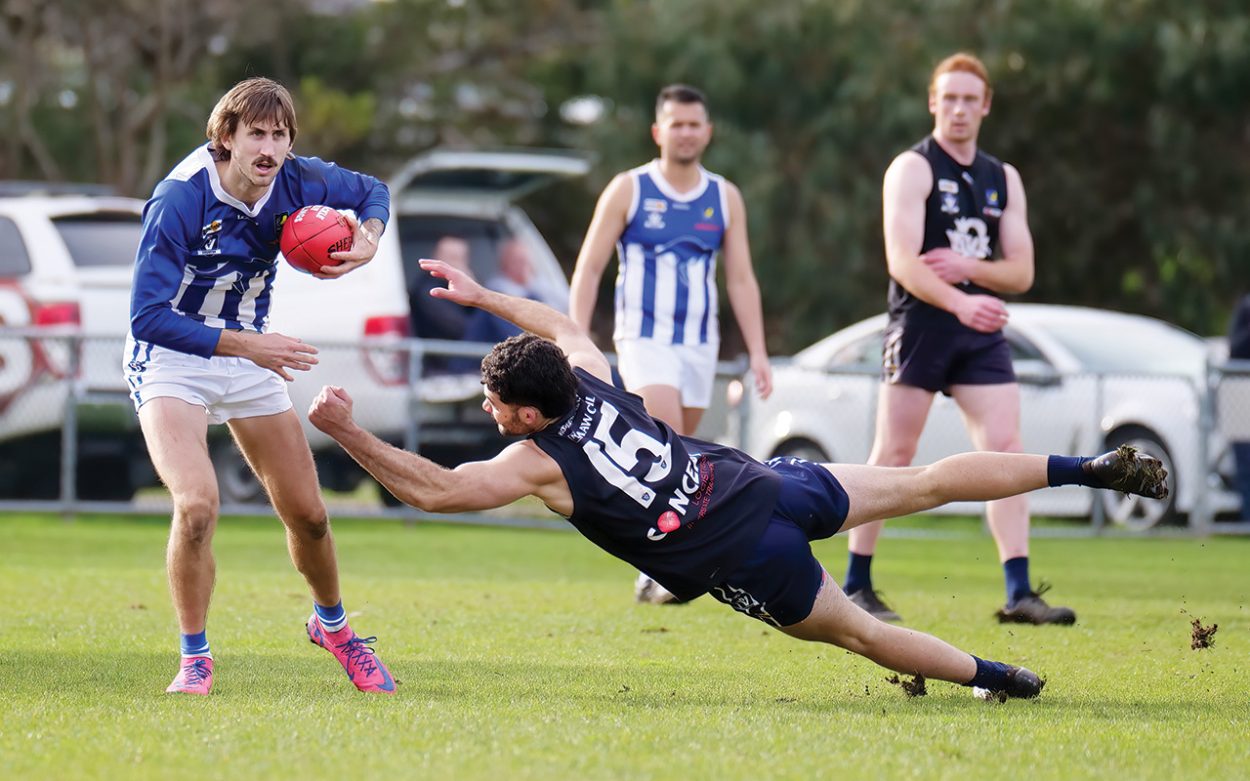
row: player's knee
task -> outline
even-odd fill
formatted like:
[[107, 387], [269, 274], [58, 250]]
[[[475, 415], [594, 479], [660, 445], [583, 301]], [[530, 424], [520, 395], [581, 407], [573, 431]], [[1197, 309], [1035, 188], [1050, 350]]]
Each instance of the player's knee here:
[[194, 545], [206, 545], [211, 538], [218, 514], [218, 503], [215, 496], [204, 494], [181, 496], [175, 499], [173, 533], [180, 541]]
[[917, 448], [917, 443], [911, 442], [885, 442], [874, 449], [869, 460], [870, 465], [895, 467], [908, 466], [913, 462]]
[[288, 527], [301, 538], [311, 540], [320, 540], [328, 534], [330, 529], [328, 516], [324, 506], [311, 506], [286, 515], [283, 519]]

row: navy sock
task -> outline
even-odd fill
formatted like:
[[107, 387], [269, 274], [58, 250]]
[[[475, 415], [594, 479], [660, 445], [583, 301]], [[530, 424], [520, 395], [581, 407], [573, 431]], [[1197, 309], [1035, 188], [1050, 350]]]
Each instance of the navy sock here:
[[972, 680], [962, 685], [973, 687], [977, 687], [993, 691], [1001, 691], [1007, 687], [1010, 666], [1004, 663], [984, 660], [978, 657], [971, 655], [977, 666], [976, 672]]
[[1047, 467], [1048, 477], [1048, 485], [1052, 487], [1064, 485], [1080, 485], [1099, 488], [1105, 487], [1103, 484], [1082, 468], [1083, 464], [1094, 459], [1086, 457], [1075, 457], [1052, 455], [1048, 459]]
[[180, 649], [182, 656], [186, 657], [191, 656], [206, 656], [211, 658], [211, 654], [208, 642], [206, 638], [206, 631], [192, 634], [180, 634]]
[[861, 555], [849, 551], [847, 572], [843, 587], [845, 594], [852, 594], [858, 591], [872, 588], [871, 569], [872, 555]]
[[325, 607], [314, 602], [314, 610], [323, 627], [329, 632], [337, 632], [344, 628], [347, 624], [347, 617], [341, 601], [332, 607]]
[[1031, 593], [1029, 574], [1029, 560], [1027, 556], [1013, 558], [1003, 562], [1005, 577], [1008, 608], [1013, 607], [1017, 601]]

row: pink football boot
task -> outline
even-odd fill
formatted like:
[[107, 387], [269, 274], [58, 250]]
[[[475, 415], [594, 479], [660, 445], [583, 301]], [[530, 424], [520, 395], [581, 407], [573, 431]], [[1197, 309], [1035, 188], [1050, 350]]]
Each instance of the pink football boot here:
[[213, 658], [200, 656], [182, 658], [180, 671], [166, 690], [167, 693], [182, 693], [204, 695], [209, 695], [213, 682]]
[[395, 683], [385, 665], [379, 660], [370, 644], [376, 642], [376, 637], [359, 638], [348, 625], [336, 632], [327, 632], [314, 612], [306, 625], [309, 640], [331, 652], [343, 667], [349, 679], [360, 691], [395, 693]]

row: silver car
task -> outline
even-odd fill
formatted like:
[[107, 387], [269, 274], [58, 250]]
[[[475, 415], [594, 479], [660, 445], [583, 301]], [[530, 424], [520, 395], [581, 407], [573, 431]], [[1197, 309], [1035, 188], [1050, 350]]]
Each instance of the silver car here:
[[[1207, 347], [1202, 339], [1174, 325], [1147, 317], [1079, 307], [1018, 304], [1010, 306], [1010, 324], [1006, 330], [1021, 391], [1023, 448], [1026, 452], [1092, 455], [1123, 443], [1132, 444], [1162, 459], [1174, 480], [1172, 496], [1163, 502], [1069, 486], [1030, 494], [1033, 514], [1077, 517], [1090, 515], [1099, 496], [1110, 521], [1136, 530], [1175, 520], [1195, 507], [1204, 480], [1215, 512], [1235, 510], [1238, 501], [1209, 464], [1227, 462], [1226, 445], [1218, 436], [1201, 443], [1199, 417], [1205, 382]], [[750, 398], [741, 440], [746, 450], [760, 460], [787, 453], [823, 461], [865, 463], [873, 442], [885, 314], [850, 325], [794, 355], [792, 362], [776, 370], [773, 395], [766, 401]], [[938, 394], [914, 461], [919, 465], [972, 448], [956, 404], [948, 397]], [[949, 505], [952, 512], [978, 512], [978, 503]]]

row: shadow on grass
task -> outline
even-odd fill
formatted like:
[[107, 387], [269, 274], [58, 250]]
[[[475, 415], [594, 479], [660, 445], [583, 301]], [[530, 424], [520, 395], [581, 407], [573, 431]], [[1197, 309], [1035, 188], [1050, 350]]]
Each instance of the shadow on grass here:
[[[809, 686], [774, 689], [740, 669], [687, 672], [676, 667], [640, 669], [627, 664], [598, 665], [476, 660], [445, 663], [394, 655], [387, 658], [400, 689], [396, 698], [356, 693], [334, 658], [312, 646], [294, 653], [252, 653], [236, 650], [216, 654], [216, 681], [211, 702], [283, 708], [295, 714], [328, 702], [363, 704], [374, 700], [396, 704], [375, 706], [386, 709], [445, 704], [457, 709], [476, 702], [484, 709], [495, 708], [603, 712], [623, 710], [724, 709], [757, 708], [815, 716], [895, 712], [946, 717], [952, 712], [991, 713], [1069, 714], [1096, 721], [1120, 722], [1130, 713], [1135, 721], [1151, 724], [1189, 723], [1210, 715], [1214, 702], [1195, 690], [1193, 698], [1089, 700], [1079, 693], [1048, 692], [1036, 701], [980, 702], [962, 687], [936, 681], [930, 697], [908, 699], [881, 677], [856, 674], [830, 688], [830, 669], [814, 671]], [[75, 702], [110, 707], [197, 698], [165, 696], [163, 689], [176, 671], [177, 654], [128, 652], [76, 653], [19, 650], [6, 653], [0, 663], [0, 687], [15, 714]]]

